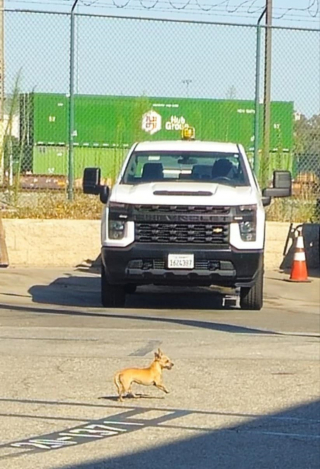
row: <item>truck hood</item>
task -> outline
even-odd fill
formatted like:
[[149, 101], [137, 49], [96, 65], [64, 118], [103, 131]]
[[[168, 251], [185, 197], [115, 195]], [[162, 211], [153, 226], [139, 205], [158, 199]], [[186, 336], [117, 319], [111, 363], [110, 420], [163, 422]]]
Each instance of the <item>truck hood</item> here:
[[166, 182], [153, 182], [134, 185], [119, 184], [114, 186], [111, 194], [110, 201], [137, 205], [150, 204], [164, 205], [168, 204], [181, 205], [203, 205], [228, 206], [243, 205], [257, 203], [257, 193], [249, 186], [244, 187], [240, 186], [234, 187], [225, 184], [205, 183], [192, 183], [174, 182], [170, 183]]

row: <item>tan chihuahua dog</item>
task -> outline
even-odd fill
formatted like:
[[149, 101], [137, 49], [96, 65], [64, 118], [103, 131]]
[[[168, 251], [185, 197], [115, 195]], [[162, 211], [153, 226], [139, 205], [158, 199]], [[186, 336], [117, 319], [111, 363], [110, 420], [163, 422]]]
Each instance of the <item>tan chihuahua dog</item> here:
[[134, 397], [138, 397], [131, 391], [131, 385], [134, 383], [147, 386], [153, 385], [167, 394], [169, 392], [162, 382], [162, 370], [166, 369], [170, 370], [173, 366], [173, 362], [158, 349], [158, 351], [154, 353], [154, 359], [150, 366], [146, 368], [130, 368], [122, 370], [116, 373], [114, 377], [114, 382], [117, 388], [119, 396], [119, 401], [123, 402], [123, 396], [130, 394]]

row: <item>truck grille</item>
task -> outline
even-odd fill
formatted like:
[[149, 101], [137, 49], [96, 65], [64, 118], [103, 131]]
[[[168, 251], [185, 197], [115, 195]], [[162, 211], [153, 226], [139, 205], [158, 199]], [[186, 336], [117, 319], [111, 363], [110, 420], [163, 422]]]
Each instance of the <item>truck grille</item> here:
[[181, 213], [196, 214], [194, 213], [206, 214], [225, 215], [230, 212], [230, 207], [210, 206], [203, 206], [181, 205], [135, 205], [134, 210], [140, 213], [160, 212], [163, 213]]
[[135, 238], [136, 242], [145, 243], [201, 243], [220, 245], [227, 244], [229, 235], [229, 224], [213, 224], [203, 223], [191, 224], [181, 223], [177, 224], [173, 223], [135, 223]]

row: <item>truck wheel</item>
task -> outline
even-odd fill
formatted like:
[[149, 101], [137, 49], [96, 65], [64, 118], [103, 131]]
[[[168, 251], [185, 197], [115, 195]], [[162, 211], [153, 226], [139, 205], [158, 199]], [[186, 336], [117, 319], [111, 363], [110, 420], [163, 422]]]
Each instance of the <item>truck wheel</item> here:
[[137, 286], [134, 284], [126, 284], [124, 288], [125, 288], [125, 293], [130, 294], [134, 294], [136, 292]]
[[112, 285], [108, 283], [106, 278], [105, 271], [104, 267], [102, 265], [101, 272], [101, 302], [104, 307], [123, 307], [125, 304], [125, 297], [126, 295], [124, 286], [120, 285]]
[[257, 277], [256, 282], [251, 288], [241, 287], [240, 294], [240, 303], [241, 309], [248, 310], [260, 310], [263, 305], [263, 271], [260, 271]]

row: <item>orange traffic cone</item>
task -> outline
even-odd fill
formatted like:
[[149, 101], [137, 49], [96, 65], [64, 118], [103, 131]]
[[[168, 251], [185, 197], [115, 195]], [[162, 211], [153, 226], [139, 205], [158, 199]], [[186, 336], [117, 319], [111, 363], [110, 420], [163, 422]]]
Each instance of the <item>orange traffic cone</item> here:
[[305, 254], [303, 237], [302, 232], [302, 228], [298, 228], [298, 235], [296, 239], [294, 254], [290, 277], [287, 281], [296, 282], [311, 282], [308, 278], [308, 274]]

